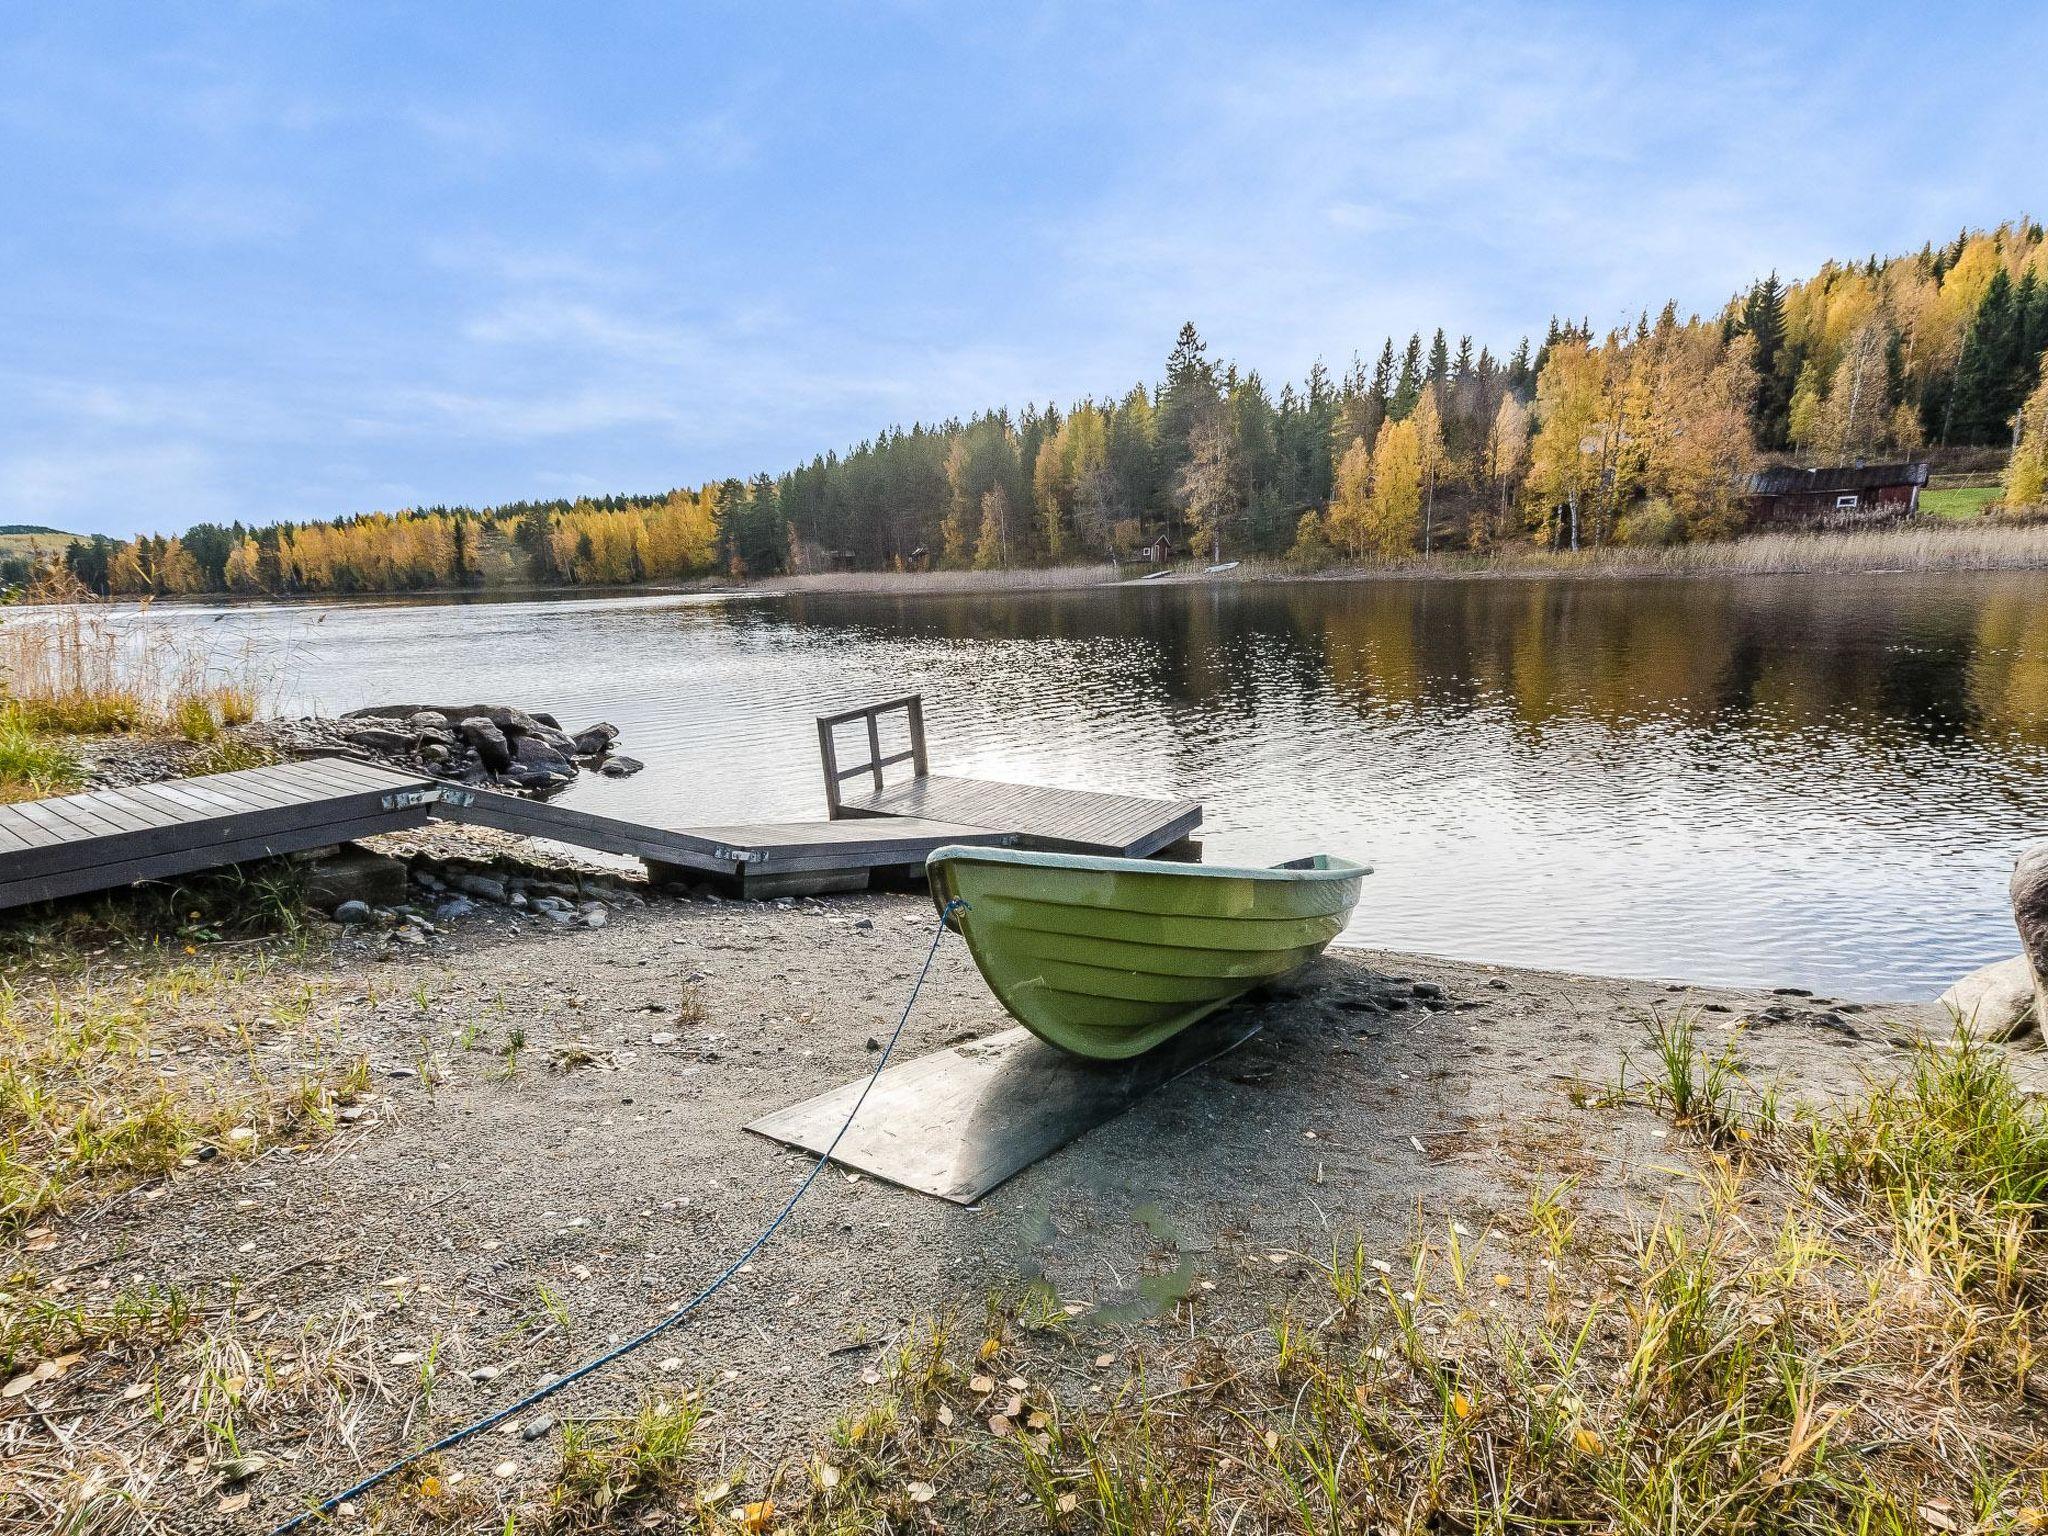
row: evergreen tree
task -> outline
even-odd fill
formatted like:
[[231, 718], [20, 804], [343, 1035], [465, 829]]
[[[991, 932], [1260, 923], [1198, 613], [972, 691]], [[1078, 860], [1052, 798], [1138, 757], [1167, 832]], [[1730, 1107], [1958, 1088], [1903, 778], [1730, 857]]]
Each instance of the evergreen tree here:
[[1992, 276], [1966, 333], [1954, 378], [1944, 441], [1988, 445], [2009, 440], [2010, 422], [2024, 396], [2028, 360], [2022, 356], [2023, 328], [2015, 303], [2015, 288], [2007, 271], [2001, 266]]
[[1442, 387], [1448, 380], [1450, 365], [1450, 357], [1444, 330], [1440, 327], [1435, 331], [1430, 348], [1425, 383]]
[[1214, 369], [1206, 356], [1206, 346], [1192, 322], [1184, 324], [1167, 359], [1165, 381], [1159, 397], [1156, 438], [1160, 489], [1167, 495], [1161, 510], [1171, 517], [1183, 505], [1177, 493], [1182, 472], [1189, 458], [1191, 433], [1198, 419], [1219, 397]]
[[1506, 371], [1506, 381], [1508, 389], [1517, 396], [1525, 398], [1532, 393], [1537, 375], [1531, 356], [1531, 344], [1526, 336], [1520, 339], [1510, 358]]
[[1424, 382], [1422, 375], [1423, 366], [1422, 345], [1419, 332], [1411, 335], [1401, 363], [1400, 371], [1389, 405], [1389, 416], [1395, 420], [1403, 419], [1412, 412]]
[[1396, 383], [1396, 356], [1391, 335], [1383, 342], [1383, 347], [1372, 373], [1370, 392], [1377, 400], [1383, 411], [1392, 398]]

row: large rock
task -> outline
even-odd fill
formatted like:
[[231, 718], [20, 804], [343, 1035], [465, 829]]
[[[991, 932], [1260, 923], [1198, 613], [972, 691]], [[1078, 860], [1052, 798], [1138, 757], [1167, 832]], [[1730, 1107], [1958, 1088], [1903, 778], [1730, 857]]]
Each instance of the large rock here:
[[539, 768], [558, 773], [565, 777], [574, 777], [577, 771], [575, 763], [559, 747], [539, 735], [521, 735], [512, 741], [514, 763], [531, 768]]
[[502, 772], [510, 766], [513, 760], [512, 749], [504, 733], [494, 722], [479, 717], [461, 721], [458, 730], [463, 740], [475, 751], [485, 767], [494, 773]]
[[402, 754], [412, 751], [416, 741], [415, 733], [408, 729], [394, 729], [377, 725], [358, 724], [344, 728], [343, 734], [347, 740], [370, 751], [389, 754]]
[[393, 906], [406, 899], [407, 865], [401, 860], [350, 844], [310, 863], [304, 871], [302, 894], [305, 904], [314, 910], [330, 912], [353, 901], [373, 906]]
[[2022, 942], [2024, 958], [2029, 962], [2033, 981], [2035, 1018], [2043, 1033], [2048, 1035], [2048, 843], [2039, 844], [2023, 853], [2017, 861], [2010, 887], [2015, 920]]
[[600, 756], [607, 752], [620, 733], [618, 728], [607, 722], [600, 722], [574, 734], [573, 740], [578, 756]]
[[1951, 986], [1938, 1001], [1953, 1014], [1958, 1024], [1979, 1037], [1996, 1040], [2012, 1040], [2040, 1029], [2040, 1021], [2036, 1011], [2036, 981], [2027, 957], [2021, 956], [1982, 967]]

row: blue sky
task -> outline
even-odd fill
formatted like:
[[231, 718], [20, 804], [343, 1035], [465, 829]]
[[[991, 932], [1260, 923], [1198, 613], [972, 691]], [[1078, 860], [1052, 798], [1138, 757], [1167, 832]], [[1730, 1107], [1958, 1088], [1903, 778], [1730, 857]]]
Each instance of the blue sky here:
[[2048, 135], [2035, 62], [2048, 55], [2048, 8], [1643, 6], [957, 5], [91, 4], [7, 6], [0, 27], [0, 519], [110, 532], [671, 486], [786, 466], [895, 422], [1122, 389], [1155, 378], [1179, 322], [1193, 317], [1217, 351], [1280, 381], [1438, 323], [1502, 349], [1558, 311], [1609, 323], [1670, 297], [1706, 311], [1761, 271], [1901, 248], [2043, 206]]

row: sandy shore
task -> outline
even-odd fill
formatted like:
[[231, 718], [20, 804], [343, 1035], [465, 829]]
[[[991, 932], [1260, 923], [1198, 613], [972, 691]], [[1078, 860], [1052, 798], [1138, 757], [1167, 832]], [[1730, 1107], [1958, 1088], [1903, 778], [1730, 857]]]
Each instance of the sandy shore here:
[[[439, 1429], [483, 1413], [644, 1325], [703, 1283], [772, 1216], [808, 1161], [741, 1130], [749, 1118], [864, 1074], [896, 1018], [933, 928], [921, 896], [867, 895], [766, 906], [654, 894], [598, 929], [558, 928], [487, 907], [415, 949], [357, 930], [282, 959], [240, 1003], [261, 1013], [271, 992], [315, 997], [304, 1037], [330, 1056], [367, 1056], [372, 1088], [335, 1135], [190, 1167], [57, 1217], [0, 1248], [0, 1270], [36, 1272], [50, 1298], [89, 1297], [117, 1278], [234, 1295], [251, 1339], [300, 1340], [346, 1316], [353, 1391], [346, 1415], [278, 1412], [250, 1448], [273, 1462], [231, 1514], [175, 1429], [112, 1405], [158, 1367], [143, 1350], [110, 1349], [0, 1409], [0, 1442], [15, 1466], [83, 1465], [116, 1443], [177, 1529], [252, 1528]], [[1915, 1031], [1939, 1027], [1930, 1005], [1847, 1005], [1805, 995], [1627, 982], [1354, 951], [1333, 954], [1284, 992], [1241, 1006], [1264, 1030], [1240, 1050], [1180, 1080], [967, 1209], [833, 1170], [744, 1276], [687, 1325], [546, 1407], [550, 1417], [628, 1410], [653, 1382], [700, 1382], [720, 1459], [761, 1468], [803, 1453], [865, 1393], [911, 1320], [1041, 1280], [1081, 1310], [1081, 1362], [1098, 1341], [1140, 1350], [1183, 1296], [1233, 1326], [1255, 1327], [1353, 1229], [1394, 1250], [1426, 1219], [1491, 1227], [1567, 1177], [1592, 1206], [1651, 1199], [1675, 1181], [1659, 1122], [1646, 1112], [1580, 1107], [1617, 1080], [1653, 1014], [1692, 1007], [1710, 1036], [1732, 1038], [1753, 1081], [1780, 1079], [1796, 1097], [1840, 1093], [1894, 1062]], [[901, 1049], [906, 1058], [1008, 1027], [957, 939], [947, 939]], [[448, 1461], [508, 1498], [551, 1477], [558, 1457], [544, 1435], [490, 1435]], [[425, 1352], [439, 1363], [430, 1408], [412, 1386]]]

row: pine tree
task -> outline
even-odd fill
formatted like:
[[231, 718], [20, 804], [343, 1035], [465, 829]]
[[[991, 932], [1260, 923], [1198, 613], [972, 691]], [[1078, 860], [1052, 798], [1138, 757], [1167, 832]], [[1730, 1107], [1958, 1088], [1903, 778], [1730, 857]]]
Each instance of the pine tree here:
[[1533, 390], [1536, 374], [1532, 361], [1530, 340], [1525, 336], [1520, 339], [1508, 363], [1506, 374], [1506, 382], [1510, 391], [1521, 396], [1526, 396]]
[[1156, 434], [1160, 487], [1167, 503], [1160, 509], [1170, 514], [1178, 508], [1177, 493], [1180, 475], [1190, 455], [1190, 435], [1200, 415], [1219, 397], [1214, 369], [1206, 356], [1206, 346], [1192, 322], [1184, 324], [1167, 359], [1165, 382], [1159, 397]]
[[1751, 418], [1758, 441], [1768, 447], [1783, 447], [1788, 441], [1790, 403], [1797, 370], [1783, 366], [1788, 360], [1785, 350], [1785, 293], [1775, 269], [1764, 279], [1752, 285], [1742, 305], [1739, 330], [1752, 339], [1759, 383]]
[[1396, 420], [1404, 419], [1414, 408], [1423, 384], [1422, 372], [1423, 368], [1422, 345], [1419, 333], [1412, 334], [1402, 359], [1399, 375], [1389, 405], [1389, 416]]
[[1382, 351], [1373, 371], [1370, 389], [1383, 410], [1391, 400], [1395, 389], [1397, 363], [1393, 340], [1390, 335], [1384, 342]]
[[2014, 284], [2002, 265], [1993, 274], [1967, 330], [1952, 385], [1945, 442], [1987, 444], [2006, 441], [2012, 417], [2019, 404], [2025, 365], [2021, 352], [2023, 334], [2014, 301]]

